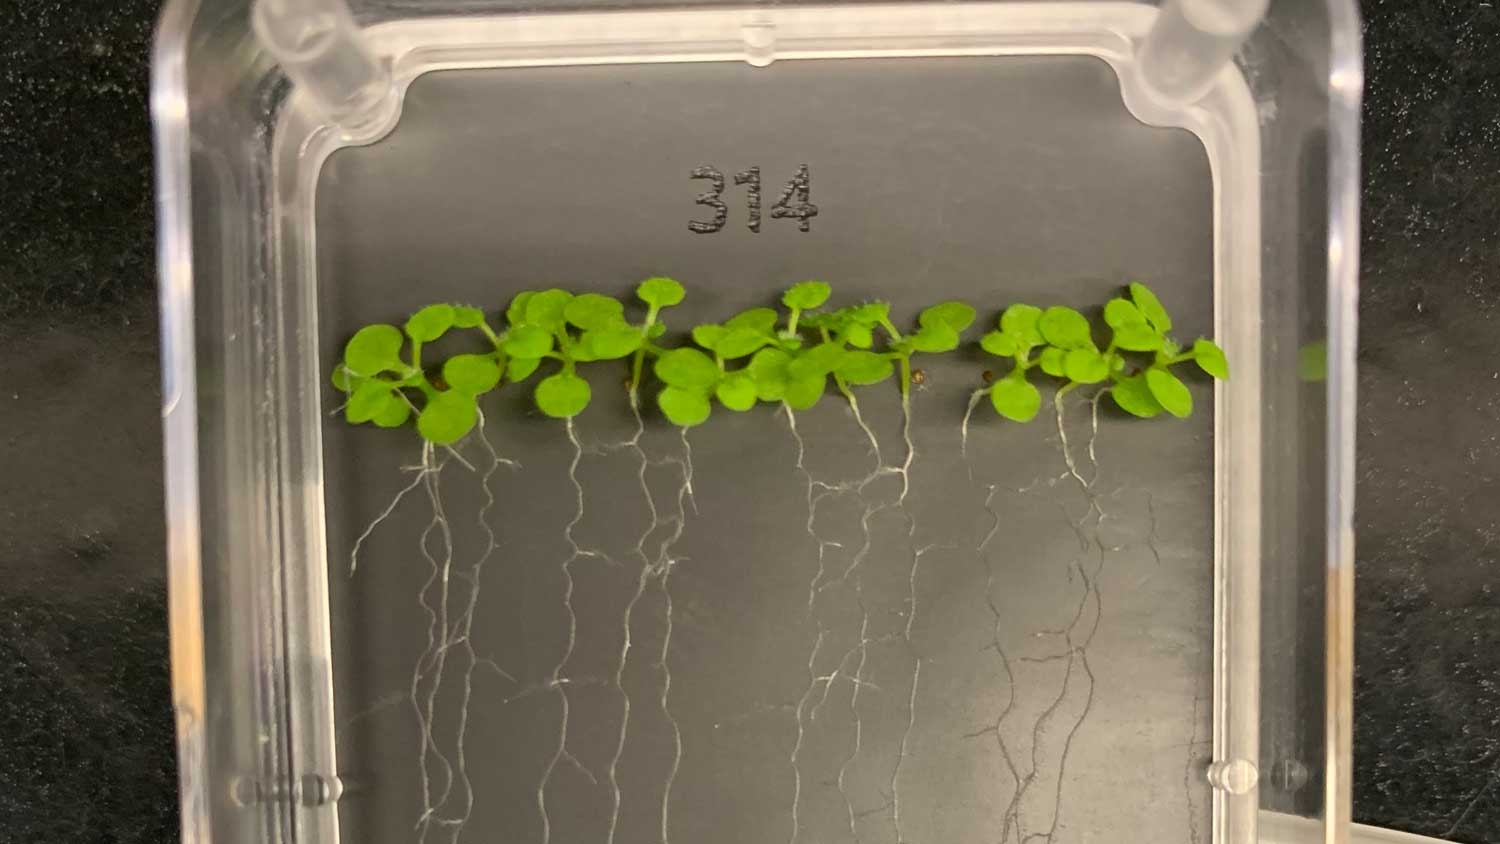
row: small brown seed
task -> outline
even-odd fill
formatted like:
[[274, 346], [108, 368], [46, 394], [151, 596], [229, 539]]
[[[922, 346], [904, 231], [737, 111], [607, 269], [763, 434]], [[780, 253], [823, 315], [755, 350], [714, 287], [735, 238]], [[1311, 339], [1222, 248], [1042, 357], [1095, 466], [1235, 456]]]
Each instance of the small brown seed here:
[[911, 374], [912, 383], [920, 386], [925, 383], [926, 379], [925, 371], [921, 369], [914, 369]]
[[991, 383], [995, 378], [995, 373], [991, 371], [987, 370], [982, 373], [982, 378], [985, 383]]

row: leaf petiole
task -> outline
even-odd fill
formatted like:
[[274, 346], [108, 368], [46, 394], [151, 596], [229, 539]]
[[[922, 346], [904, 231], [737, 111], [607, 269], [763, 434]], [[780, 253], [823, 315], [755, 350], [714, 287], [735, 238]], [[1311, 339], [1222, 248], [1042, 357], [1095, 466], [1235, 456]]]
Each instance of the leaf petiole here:
[[503, 338], [497, 335], [491, 327], [485, 321], [481, 321], [477, 326], [486, 337], [494, 346], [499, 353], [503, 343]]
[[799, 319], [802, 313], [802, 309], [794, 306], [789, 308], [789, 313], [787, 326], [782, 333], [782, 339], [791, 339], [796, 337]]

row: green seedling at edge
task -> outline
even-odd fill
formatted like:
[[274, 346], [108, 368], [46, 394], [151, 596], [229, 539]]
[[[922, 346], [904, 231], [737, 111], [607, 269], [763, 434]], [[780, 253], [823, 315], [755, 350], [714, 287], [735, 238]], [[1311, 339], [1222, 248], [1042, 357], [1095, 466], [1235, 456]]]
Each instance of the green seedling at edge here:
[[1043, 310], [1031, 305], [1011, 305], [1001, 316], [997, 330], [989, 332], [980, 341], [986, 353], [1013, 360], [1012, 370], [975, 395], [988, 394], [997, 413], [1010, 420], [1024, 422], [1034, 418], [1041, 407], [1041, 394], [1028, 377], [1036, 369], [1063, 382], [1056, 392], [1055, 401], [1084, 385], [1107, 384], [1105, 389], [1120, 409], [1144, 419], [1166, 412], [1181, 419], [1192, 414], [1192, 394], [1171, 367], [1190, 361], [1214, 378], [1228, 379], [1228, 362], [1220, 346], [1202, 337], [1186, 350], [1170, 337], [1172, 319], [1155, 294], [1142, 283], [1131, 283], [1126, 296], [1110, 300], [1102, 311], [1111, 338], [1102, 351], [1095, 342], [1093, 330], [1087, 318], [1072, 308], [1052, 307]]
[[[516, 294], [506, 311], [504, 331], [495, 332], [480, 309], [465, 305], [436, 304], [421, 309], [408, 320], [403, 330], [382, 323], [361, 328], [346, 345], [344, 359], [333, 372], [334, 386], [346, 394], [345, 417], [354, 423], [373, 422], [382, 427], [401, 427], [416, 413], [418, 433], [432, 445], [452, 445], [473, 430], [480, 417], [478, 398], [504, 384], [525, 381], [550, 360], [558, 369], [540, 380], [533, 393], [538, 409], [553, 418], [571, 418], [584, 410], [592, 399], [590, 384], [577, 373], [580, 363], [634, 358], [634, 372], [639, 373], [653, 340], [666, 331], [658, 319], [661, 310], [682, 300], [684, 288], [672, 279], [652, 278], [640, 284], [637, 294], [650, 310], [640, 326], [628, 323], [620, 301], [595, 293], [574, 294], [557, 288]], [[438, 340], [453, 329], [475, 329], [483, 335], [490, 351], [454, 355], [433, 372], [423, 366], [422, 345]]]
[[[458, 441], [472, 429], [479, 418], [478, 398], [499, 385], [503, 356], [499, 349], [499, 340], [478, 308], [463, 305], [437, 304], [424, 307], [407, 320], [403, 329], [381, 323], [360, 329], [346, 344], [343, 361], [333, 371], [334, 386], [346, 393], [345, 418], [354, 423], [372, 422], [380, 427], [393, 428], [403, 426], [415, 411], [419, 433], [433, 444], [446, 445]], [[437, 340], [454, 328], [478, 329], [488, 337], [495, 351], [488, 354], [465, 354], [452, 357], [430, 376], [422, 361], [423, 345]], [[420, 398], [420, 409], [413, 399]]]

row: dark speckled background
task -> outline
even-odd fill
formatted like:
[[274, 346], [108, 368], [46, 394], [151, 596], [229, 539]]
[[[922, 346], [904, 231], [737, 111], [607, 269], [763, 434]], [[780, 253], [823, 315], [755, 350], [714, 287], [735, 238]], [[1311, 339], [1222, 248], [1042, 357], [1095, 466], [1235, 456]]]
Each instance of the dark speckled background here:
[[[0, 370], [0, 842], [167, 842], [177, 838], [167, 671], [148, 122], [146, 111], [149, 36], [158, 4], [152, 0], [12, 0], [0, 4], [0, 344], [7, 352]], [[1361, 821], [1467, 842], [1500, 842], [1500, 482], [1500, 241], [1500, 8], [1471, 0], [1372, 0], [1365, 4], [1368, 74], [1360, 428], [1356, 818]]]

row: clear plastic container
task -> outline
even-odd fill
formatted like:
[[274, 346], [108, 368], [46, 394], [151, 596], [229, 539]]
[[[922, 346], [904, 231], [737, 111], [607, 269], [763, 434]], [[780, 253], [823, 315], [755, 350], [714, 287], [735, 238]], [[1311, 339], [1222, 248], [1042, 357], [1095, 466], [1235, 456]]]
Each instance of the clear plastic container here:
[[[1312, 842], [1349, 841], [1353, 441], [1360, 41], [1353, 0], [922, 3], [757, 5], [469, 0], [169, 0], [154, 57], [172, 634], [185, 842], [674, 841]], [[951, 296], [973, 302], [986, 322], [1008, 303], [1100, 304], [1129, 279], [1150, 280], [1188, 331], [1217, 337], [1235, 370], [1189, 420], [1136, 423], [1077, 401], [1026, 426], [960, 421], [983, 363], [962, 354], [931, 364], [906, 416], [896, 393], [874, 388], [859, 419], [833, 399], [797, 416], [762, 408], [681, 432], [648, 410], [638, 428], [615, 371], [600, 366], [594, 405], [572, 427], [537, 415], [525, 390], [500, 391], [476, 436], [434, 459], [410, 432], [348, 427], [326, 376], [353, 330], [436, 301], [467, 301], [497, 313], [517, 290], [551, 284], [618, 295], [658, 273], [679, 277], [690, 290], [674, 330], [767, 302], [795, 280], [825, 277], [845, 299], [887, 298], [898, 315]], [[755, 167], [765, 182], [766, 208], [753, 227], [742, 178], [724, 186], [727, 221], [717, 221], [710, 168], [732, 177]], [[773, 215], [771, 201], [803, 171], [817, 216]]]

